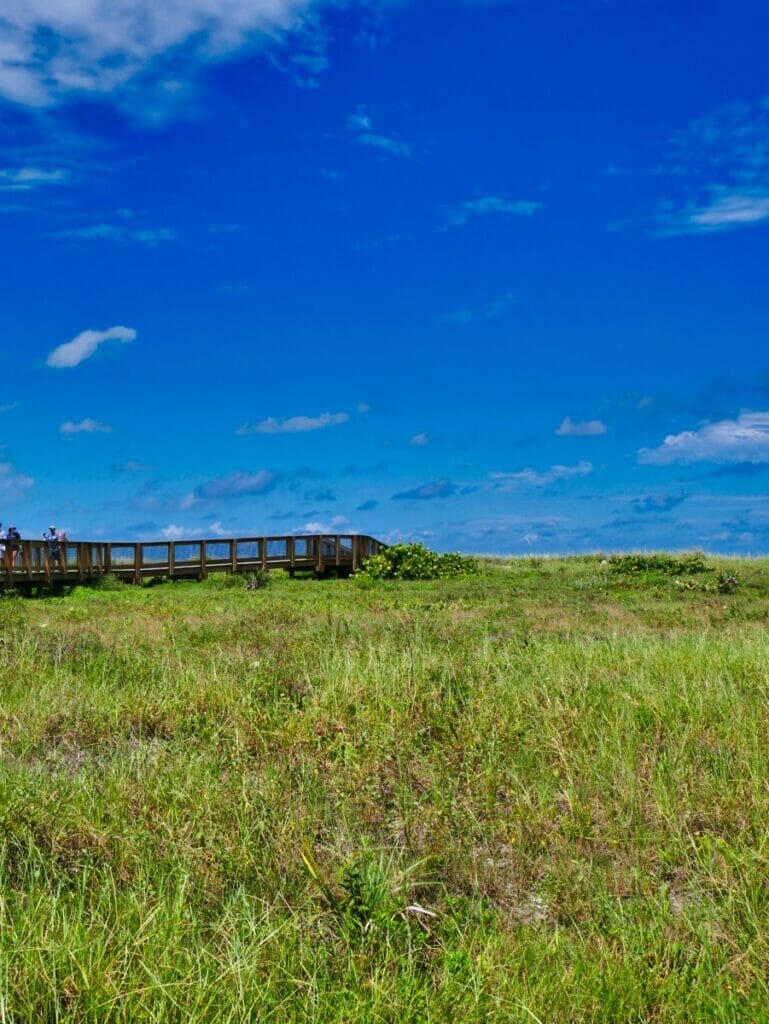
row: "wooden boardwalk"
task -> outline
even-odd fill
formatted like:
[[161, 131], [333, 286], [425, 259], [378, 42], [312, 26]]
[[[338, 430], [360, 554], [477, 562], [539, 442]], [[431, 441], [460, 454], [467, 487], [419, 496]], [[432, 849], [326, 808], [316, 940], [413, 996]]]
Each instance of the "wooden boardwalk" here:
[[95, 581], [109, 573], [132, 584], [150, 577], [200, 580], [215, 572], [242, 573], [279, 568], [291, 572], [310, 571], [319, 576], [351, 573], [367, 558], [384, 549], [384, 544], [371, 537], [359, 535], [323, 535], [307, 536], [271, 536], [140, 542], [97, 542], [79, 541], [53, 544], [42, 540], [0, 541], [0, 589], [22, 589], [55, 587]]

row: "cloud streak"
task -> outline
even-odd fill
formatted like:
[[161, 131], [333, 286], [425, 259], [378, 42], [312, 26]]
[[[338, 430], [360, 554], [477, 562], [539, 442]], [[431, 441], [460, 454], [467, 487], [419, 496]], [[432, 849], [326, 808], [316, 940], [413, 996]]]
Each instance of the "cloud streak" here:
[[93, 355], [102, 344], [109, 341], [117, 341], [123, 343], [128, 343], [135, 340], [137, 333], [135, 329], [123, 326], [114, 326], [101, 331], [89, 329], [82, 332], [69, 342], [60, 345], [51, 352], [46, 361], [48, 366], [54, 368], [70, 368], [75, 367]]
[[518, 199], [513, 200], [491, 195], [460, 202], [448, 212], [447, 218], [449, 227], [456, 227], [464, 225], [473, 217], [494, 214], [500, 214], [521, 217], [530, 217], [539, 211], [543, 204], [536, 201]]
[[714, 187], [709, 190], [708, 198], [698, 203], [691, 203], [679, 209], [662, 205], [658, 211], [656, 234], [661, 237], [713, 234], [758, 225], [769, 220], [769, 191], [759, 191], [751, 192]]
[[154, 247], [161, 243], [172, 241], [176, 238], [176, 233], [170, 228], [137, 228], [119, 224], [100, 223], [78, 228], [60, 230], [52, 233], [48, 237], [59, 239], [89, 241], [110, 241], [123, 244], [132, 243], [137, 243]]
[[429, 482], [415, 488], [405, 491], [396, 493], [391, 497], [395, 500], [429, 500], [449, 497], [455, 494], [458, 490], [457, 485], [448, 479], [444, 478], [435, 481]]
[[313, 417], [302, 415], [287, 418], [282, 420], [272, 417], [266, 419], [255, 424], [243, 423], [235, 432], [237, 436], [244, 436], [254, 434], [302, 433], [314, 431], [345, 423], [350, 419], [349, 414], [342, 412], [333, 413], [325, 412]]
[[359, 144], [375, 148], [386, 152], [393, 156], [406, 157], [411, 156], [412, 150], [410, 145], [403, 141], [392, 136], [388, 136], [374, 130], [373, 120], [367, 115], [360, 113], [348, 116], [347, 125], [348, 129], [353, 132], [355, 139]]
[[68, 176], [67, 172], [61, 169], [46, 170], [38, 167], [30, 166], [0, 170], [0, 191], [27, 192], [48, 186], [65, 184]]
[[565, 465], [557, 464], [544, 471], [539, 471], [529, 467], [511, 472], [495, 472], [490, 474], [490, 478], [498, 489], [506, 489], [518, 484], [530, 485], [540, 487], [571, 479], [584, 477], [593, 473], [595, 467], [588, 461], [582, 460], [575, 465]]
[[225, 476], [216, 477], [202, 483], [196, 487], [192, 494], [183, 500], [182, 507], [187, 508], [199, 501], [205, 501], [255, 496], [265, 494], [272, 490], [278, 481], [278, 475], [269, 469], [261, 469], [255, 472], [237, 471]]

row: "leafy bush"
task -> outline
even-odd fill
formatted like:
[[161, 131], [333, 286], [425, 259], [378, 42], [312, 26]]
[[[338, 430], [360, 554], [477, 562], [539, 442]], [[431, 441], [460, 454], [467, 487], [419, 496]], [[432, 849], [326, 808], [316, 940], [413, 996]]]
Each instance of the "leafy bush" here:
[[716, 588], [719, 594], [733, 594], [739, 589], [740, 581], [736, 575], [723, 572], [719, 572], [716, 582]]
[[476, 575], [481, 571], [476, 560], [457, 553], [437, 554], [420, 543], [402, 544], [391, 545], [380, 553], [366, 560], [358, 574], [364, 578], [379, 579], [425, 580]]
[[258, 568], [247, 574], [244, 585], [244, 589], [249, 590], [258, 590], [267, 587], [269, 580], [269, 576], [267, 570]]
[[629, 575], [633, 573], [648, 572], [655, 572], [665, 575], [675, 577], [693, 575], [706, 572], [707, 568], [703, 556], [697, 553], [677, 557], [665, 554], [645, 554], [612, 555], [609, 560], [610, 569], [616, 573]]

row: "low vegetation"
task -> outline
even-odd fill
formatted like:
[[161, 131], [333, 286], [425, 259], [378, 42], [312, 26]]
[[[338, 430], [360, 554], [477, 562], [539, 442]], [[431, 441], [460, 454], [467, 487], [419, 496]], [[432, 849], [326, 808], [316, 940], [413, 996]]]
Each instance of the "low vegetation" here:
[[477, 559], [456, 553], [438, 554], [420, 543], [398, 543], [385, 548], [382, 552], [367, 559], [358, 573], [358, 577], [376, 580], [397, 579], [414, 581], [418, 580], [447, 579], [478, 575], [481, 568]]
[[633, 564], [597, 557], [485, 561], [477, 574], [412, 582], [400, 579], [292, 580], [273, 574], [267, 586], [241, 580], [77, 590], [62, 598], [0, 600], [0, 1020], [12, 1022], [414, 1022], [752, 1022], [766, 1020], [769, 1003], [769, 759], [769, 561], [705, 560], [667, 559]]

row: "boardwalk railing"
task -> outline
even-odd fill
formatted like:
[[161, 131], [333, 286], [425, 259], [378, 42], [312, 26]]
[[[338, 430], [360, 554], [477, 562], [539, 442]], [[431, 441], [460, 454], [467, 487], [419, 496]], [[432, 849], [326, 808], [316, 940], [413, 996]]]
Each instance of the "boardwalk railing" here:
[[359, 535], [325, 535], [309, 536], [278, 536], [139, 542], [51, 542], [40, 540], [0, 541], [0, 588], [53, 585], [92, 581], [109, 573], [133, 583], [148, 577], [203, 579], [212, 572], [242, 573], [279, 568], [291, 572], [308, 570], [320, 575], [332, 572], [348, 573], [356, 570], [365, 559], [383, 550], [385, 545], [371, 537]]

